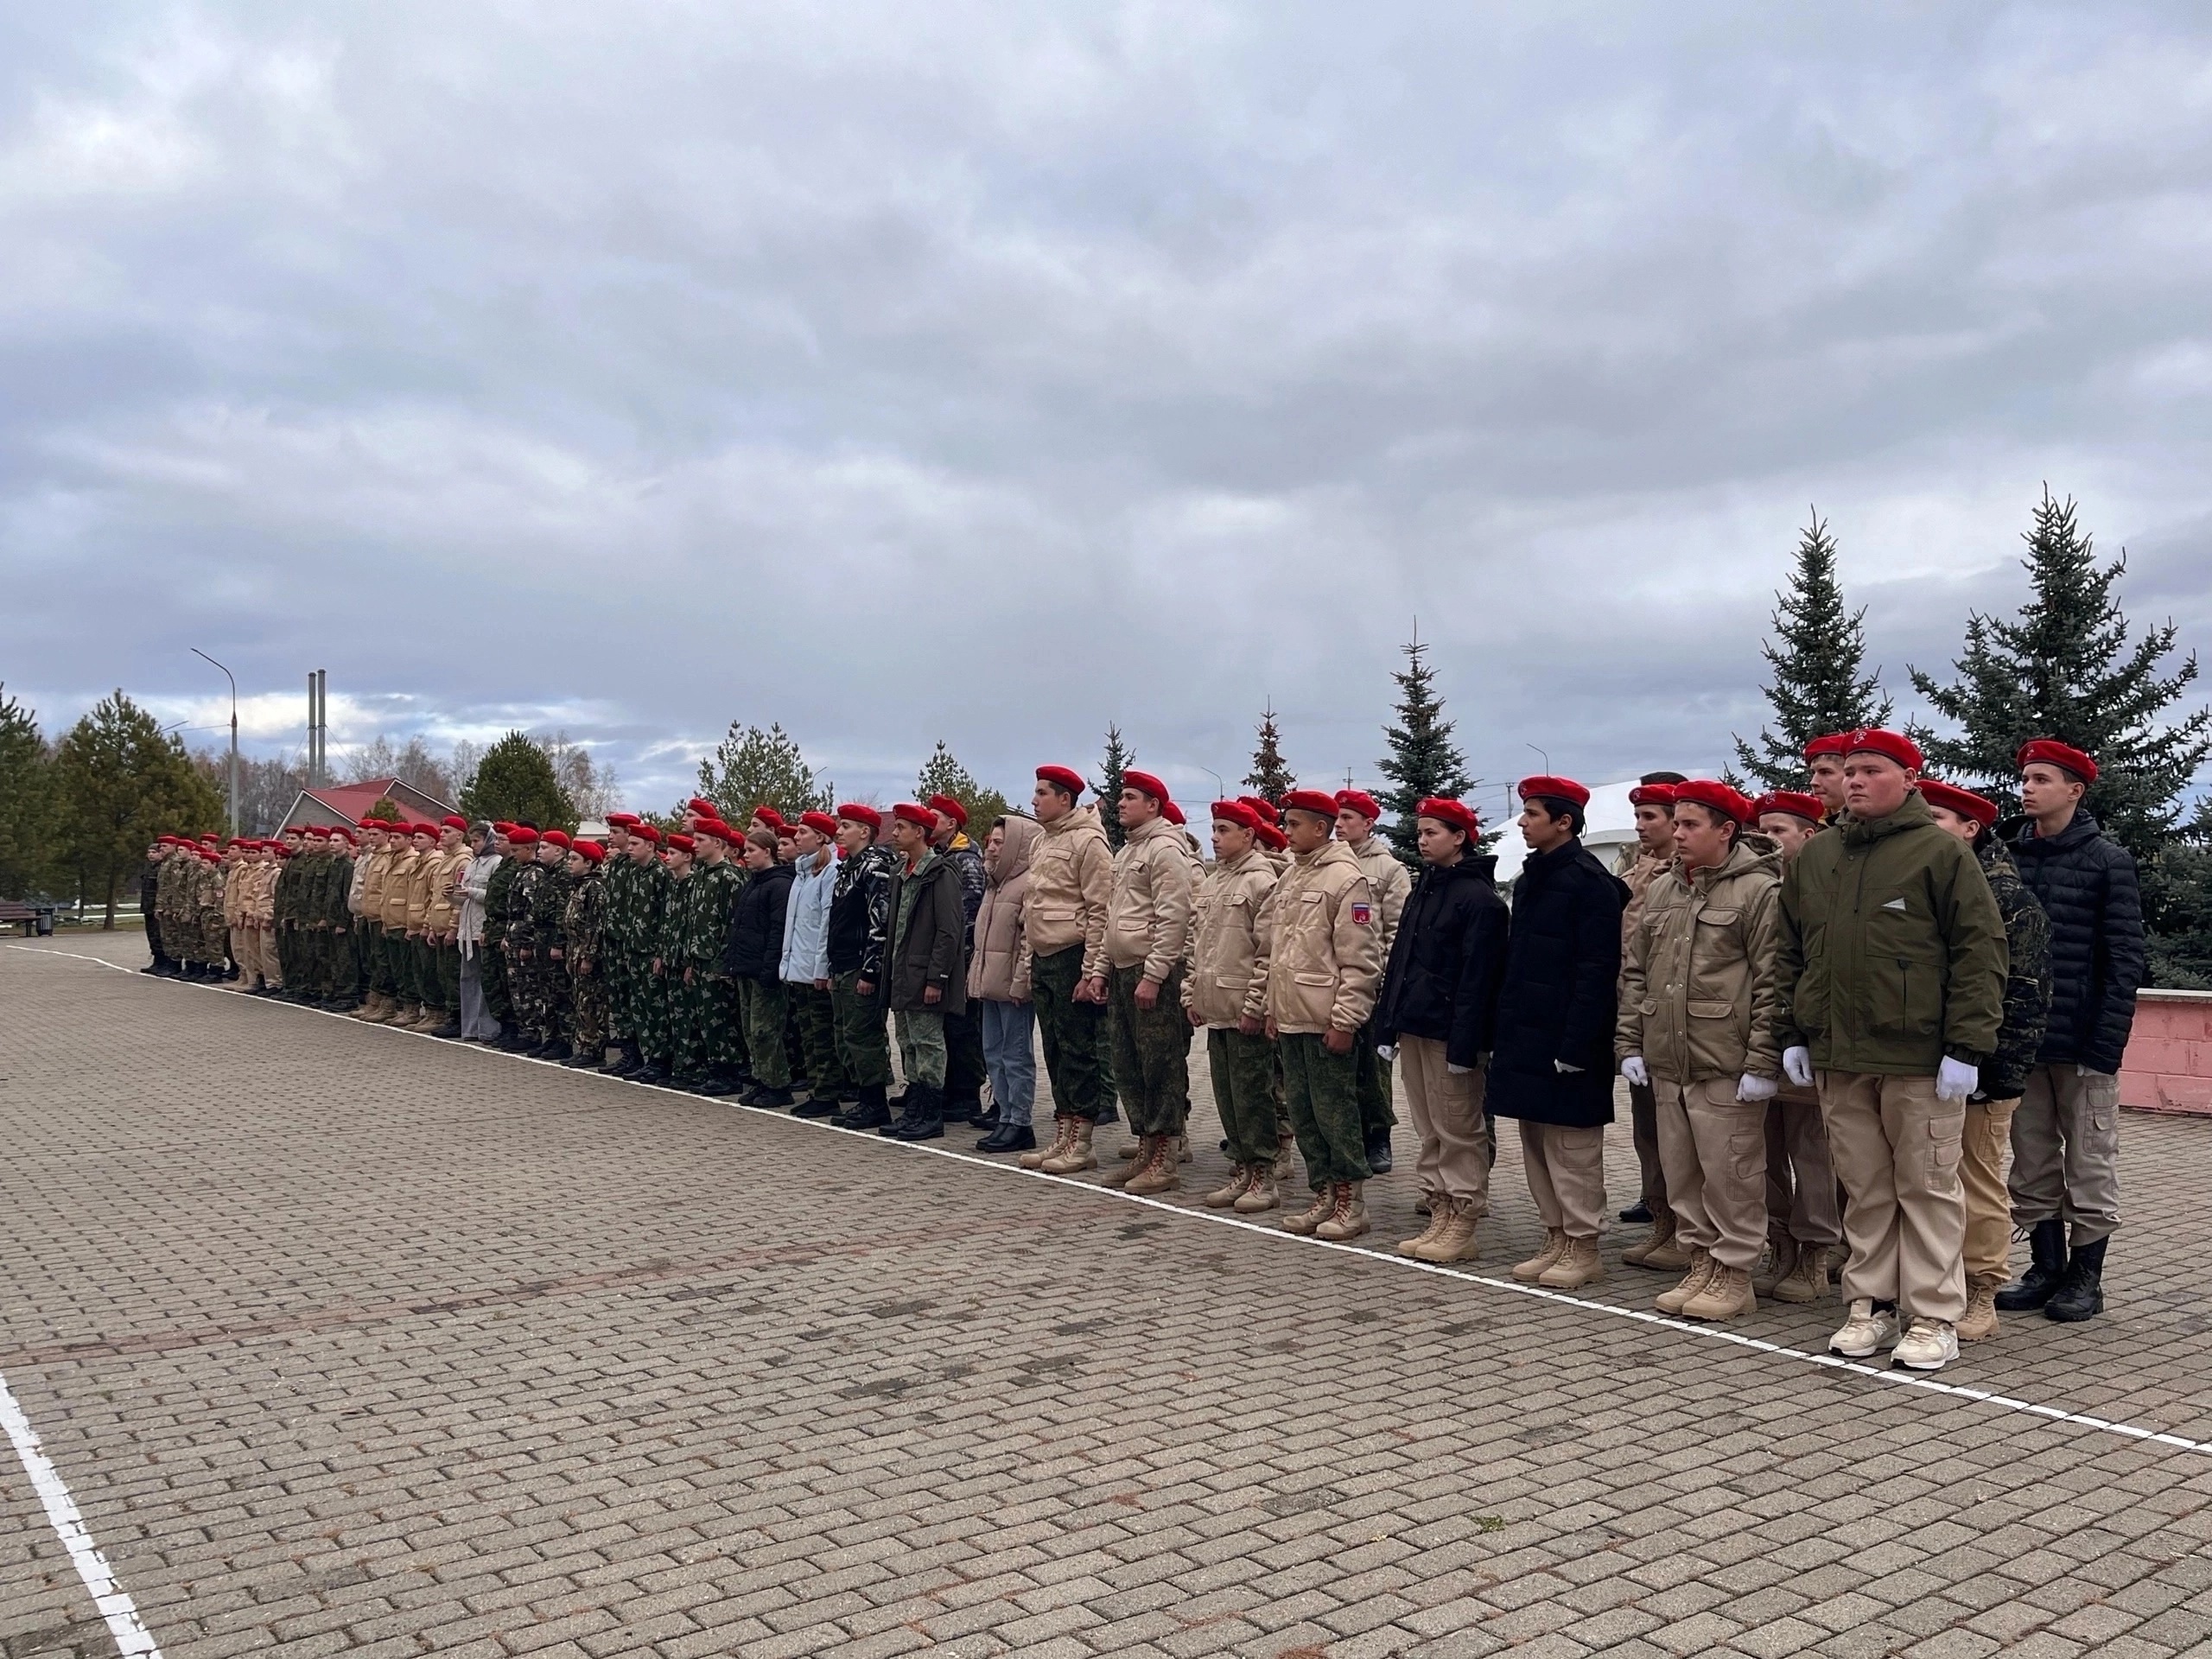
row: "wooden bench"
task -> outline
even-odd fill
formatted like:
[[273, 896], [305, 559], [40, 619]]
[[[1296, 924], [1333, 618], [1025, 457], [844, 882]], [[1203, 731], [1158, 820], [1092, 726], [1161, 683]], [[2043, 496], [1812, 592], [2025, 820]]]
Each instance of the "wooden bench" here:
[[60, 906], [56, 902], [35, 900], [28, 901], [0, 900], [0, 925], [19, 924], [25, 938], [51, 936], [54, 931], [54, 918]]

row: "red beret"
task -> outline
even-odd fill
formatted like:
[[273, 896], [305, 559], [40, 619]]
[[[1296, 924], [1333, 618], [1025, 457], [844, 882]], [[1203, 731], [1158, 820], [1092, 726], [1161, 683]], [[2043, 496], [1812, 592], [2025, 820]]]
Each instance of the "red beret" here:
[[594, 841], [585, 839], [579, 839], [573, 842], [571, 850], [585, 858], [590, 863], [597, 866], [606, 856], [606, 849], [603, 845]]
[[1429, 818], [1462, 830], [1471, 838], [1479, 834], [1479, 820], [1475, 811], [1459, 800], [1443, 798], [1427, 798], [1419, 804], [1416, 817]]
[[717, 818], [702, 817], [695, 824], [691, 832], [696, 841], [699, 837], [710, 837], [728, 844], [734, 844], [743, 838], [739, 833]]
[[1262, 843], [1272, 851], [1281, 852], [1287, 849], [1287, 837], [1272, 823], [1263, 821], [1258, 824], [1256, 833]]
[[1808, 766], [1815, 760], [1822, 756], [1832, 756], [1840, 759], [1849, 753], [1853, 734], [1848, 731], [1816, 736], [1807, 743], [1802, 752], [1803, 759]]
[[2023, 743], [2016, 756], [2016, 765], [2024, 770], [2029, 764], [2040, 762], [2055, 766], [2070, 772], [2085, 784], [2097, 782], [2099, 769], [2094, 760], [2084, 752], [2055, 739], [2037, 738]]
[[633, 837], [654, 845], [659, 845], [663, 840], [663, 834], [656, 826], [641, 821], [629, 830]]
[[1324, 791], [1311, 790], [1291, 790], [1282, 797], [1281, 808], [1286, 812], [1294, 810], [1314, 813], [1333, 821], [1338, 810], [1335, 797]]
[[1929, 806], [1942, 808], [1986, 827], [1994, 824], [1999, 815], [1997, 804], [1983, 797], [1959, 786], [1923, 778], [1916, 785], [1923, 798]]
[[934, 817], [927, 807], [911, 802], [900, 802], [894, 804], [893, 811], [895, 819], [914, 824], [926, 830], [934, 830], [937, 827]]
[[438, 826], [426, 822], [418, 822], [409, 824], [408, 832], [410, 836], [423, 836], [435, 839], [439, 832]]
[[466, 819], [457, 815], [446, 815], [440, 819], [441, 827], [466, 831], [467, 826]]
[[857, 803], [844, 803], [836, 807], [836, 818], [864, 825], [873, 833], [880, 830], [882, 819], [880, 812], [872, 806]]
[[634, 827], [641, 822], [639, 815], [624, 811], [616, 811], [605, 814], [605, 820], [611, 826], [627, 829]]
[[1130, 769], [1123, 772], [1122, 783], [1124, 789], [1133, 789], [1148, 796], [1158, 803], [1165, 803], [1173, 798], [1171, 793], [1157, 777], [1147, 772]]
[[1825, 806], [1819, 798], [1809, 794], [1790, 791], [1772, 791], [1762, 795], [1752, 804], [1755, 813], [1762, 817], [1769, 813], [1779, 813], [1795, 816], [1817, 825], [1821, 823], [1825, 816]]
[[492, 827], [495, 834], [502, 836], [512, 837], [516, 827], [512, 822], [501, 820], [493, 822]]
[[836, 819], [829, 814], [817, 810], [810, 810], [802, 814], [798, 824], [810, 829], [826, 838], [834, 836], [836, 826]]
[[1185, 813], [1176, 803], [1171, 799], [1163, 802], [1161, 805], [1162, 816], [1171, 823], [1179, 827], [1186, 827], [1187, 821]]
[[1693, 804], [1710, 808], [1742, 826], [1750, 823], [1755, 813], [1751, 801], [1741, 792], [1726, 783], [1710, 779], [1694, 779], [1672, 786], [1675, 804]]
[[565, 849], [571, 846], [571, 839], [566, 832], [556, 828], [544, 830], [540, 838], [543, 842]]
[[1063, 766], [1049, 765], [1037, 767], [1034, 774], [1039, 780], [1052, 784], [1072, 796], [1079, 796], [1086, 787], [1085, 780], [1076, 772]]
[[1211, 813], [1213, 821], [1233, 823], [1251, 830], [1256, 830], [1261, 822], [1250, 806], [1243, 801], [1222, 800], [1212, 804]]
[[666, 837], [666, 845], [671, 851], [679, 851], [688, 855], [696, 852], [696, 842], [693, 836], [679, 833], [671, 833]]
[[1629, 798], [1631, 806], [1670, 806], [1677, 798], [1677, 785], [1663, 783], [1639, 784], [1630, 790]]
[[1589, 790], [1576, 781], [1562, 777], [1540, 774], [1524, 778], [1517, 786], [1517, 792], [1523, 800], [1533, 796], [1567, 801], [1578, 807], [1586, 808], [1591, 797]]
[[198, 838], [200, 843], [213, 842], [219, 841], [220, 837], [218, 832], [202, 832]]
[[771, 804], [762, 804], [755, 808], [751, 815], [751, 818], [773, 828], [781, 829], [785, 827], [785, 823], [779, 810]]
[[1907, 736], [1881, 728], [1863, 728], [1849, 735], [1847, 753], [1873, 753], [1889, 759], [1907, 770], [1917, 770], [1924, 764], [1922, 752]]
[[353, 831], [344, 827], [334, 827], [327, 831], [327, 838], [334, 840], [343, 840], [351, 845], [356, 839]]
[[938, 793], [931, 796], [925, 804], [931, 812], [943, 814], [952, 820], [958, 828], [964, 829], [969, 822], [969, 813], [958, 800], [946, 794]]
[[1383, 810], [1369, 793], [1348, 788], [1338, 791], [1334, 798], [1337, 809], [1355, 810], [1372, 823], [1379, 821]]
[[1262, 796], [1248, 795], [1238, 798], [1242, 803], [1251, 809], [1262, 823], [1273, 825], [1279, 822], [1277, 807]]
[[720, 804], [705, 798], [692, 798], [687, 804], [687, 810], [696, 815], [707, 817], [720, 818]]
[[529, 826], [512, 826], [508, 832], [510, 840], [514, 842], [525, 845], [536, 842], [539, 838], [539, 832]]
[[372, 817], [364, 817], [357, 821], [356, 828], [361, 830], [373, 830], [383, 828], [381, 821]]

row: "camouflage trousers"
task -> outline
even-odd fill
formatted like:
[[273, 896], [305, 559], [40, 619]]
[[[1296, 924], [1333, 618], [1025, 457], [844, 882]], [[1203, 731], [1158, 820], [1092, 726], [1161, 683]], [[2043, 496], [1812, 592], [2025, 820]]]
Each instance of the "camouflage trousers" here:
[[515, 1025], [520, 1031], [537, 1037], [541, 1042], [554, 1040], [564, 1033], [568, 984], [565, 964], [550, 958], [547, 946], [518, 947], [510, 963], [510, 992]]
[[220, 965], [228, 960], [228, 927], [219, 910], [202, 913], [200, 918], [200, 942], [198, 960]]
[[412, 944], [397, 928], [385, 930], [379, 944], [384, 960], [383, 978], [389, 993], [400, 1004], [415, 1002], [420, 1000], [416, 987]]
[[488, 933], [480, 943], [476, 956], [480, 983], [487, 1016], [504, 1024], [512, 1020], [513, 1014], [509, 977], [509, 965], [504, 944], [493, 934]]
[[457, 947], [450, 943], [434, 944], [426, 938], [412, 941], [416, 999], [427, 1009], [435, 1009], [459, 1015], [459, 961]]
[[1154, 1007], [1147, 1011], [1137, 1005], [1136, 992], [1144, 975], [1141, 966], [1110, 969], [1108, 985], [1109, 1024], [1116, 1088], [1130, 1128], [1140, 1135], [1182, 1135], [1189, 1113], [1188, 1056], [1193, 1032], [1180, 1001], [1184, 971], [1179, 964], [1160, 986]]
[[834, 976], [831, 995], [836, 1058], [847, 1082], [855, 1088], [883, 1087], [892, 1080], [883, 1007], [874, 993], [863, 997], [855, 988], [859, 976], [855, 971]]
[[602, 1056], [608, 1041], [609, 986], [601, 964], [594, 963], [588, 969], [569, 962], [569, 1001], [575, 1046], [581, 1053]]
[[1033, 990], [1039, 1039], [1057, 1116], [1073, 1116], [1096, 1122], [1104, 1102], [1100, 1077], [1105, 1010], [1096, 1003], [1074, 1001], [1073, 992], [1081, 981], [1084, 946], [1078, 944], [1033, 960]]
[[679, 977], [673, 982], [672, 1007], [675, 1017], [673, 1075], [689, 1080], [700, 1080], [719, 1071], [726, 1075], [738, 1068], [741, 1058], [735, 982], [726, 976], [702, 974], [694, 968], [692, 979], [687, 983]]
[[639, 963], [632, 953], [618, 945], [603, 942], [599, 968], [606, 981], [606, 1040], [610, 1043], [628, 1045], [637, 1034], [637, 1009], [640, 979], [650, 975], [650, 962]]
[[1330, 1053], [1319, 1033], [1285, 1033], [1277, 1039], [1284, 1072], [1288, 1115], [1313, 1189], [1335, 1181], [1364, 1181], [1371, 1173], [1365, 1159], [1363, 1132], [1356, 1096], [1356, 1063], [1352, 1052]]
[[1365, 1138], [1375, 1139], [1397, 1123], [1392, 1104], [1393, 1084], [1390, 1063], [1377, 1053], [1371, 1020], [1357, 1032], [1354, 1044], [1356, 1096]]
[[675, 1039], [674, 1007], [677, 988], [663, 972], [656, 971], [649, 959], [643, 964], [631, 990], [630, 1021], [632, 1035], [642, 1058], [667, 1069], [673, 1061]]
[[1275, 1046], [1263, 1035], [1246, 1035], [1235, 1027], [1207, 1028], [1206, 1040], [1212, 1088], [1232, 1164], [1269, 1163], [1275, 1156], [1278, 1145]]
[[737, 981], [739, 1007], [755, 1079], [764, 1087], [773, 1089], [787, 1087], [792, 1077], [785, 1041], [786, 1011], [785, 988], [780, 980], [762, 981], [748, 978]]
[[833, 1097], [846, 1090], [849, 1084], [838, 1052], [834, 993], [807, 983], [790, 982], [785, 988], [792, 1021], [799, 1033], [811, 1093], [817, 1098]]
[[892, 1016], [899, 1046], [902, 1074], [909, 1086], [918, 1084], [942, 1090], [944, 1086], [949, 1058], [945, 1041], [946, 1016], [932, 1007], [896, 1011]]

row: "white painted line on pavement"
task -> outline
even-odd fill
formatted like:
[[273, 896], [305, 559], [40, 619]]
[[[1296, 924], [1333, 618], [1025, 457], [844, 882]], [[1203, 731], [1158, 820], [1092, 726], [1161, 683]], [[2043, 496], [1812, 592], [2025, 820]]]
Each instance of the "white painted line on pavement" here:
[[[1710, 1324], [1679, 1320], [1657, 1313], [1605, 1303], [1543, 1287], [1397, 1255], [1392, 1252], [1288, 1233], [1275, 1226], [1021, 1166], [1016, 1163], [925, 1143], [896, 1141], [868, 1131], [841, 1130], [825, 1120], [793, 1118], [782, 1112], [753, 1109], [588, 1071], [573, 1071], [572, 1075], [742, 1110], [801, 1129], [825, 1131], [888, 1150], [922, 1153], [1002, 1174], [1052, 1184], [1183, 1218], [1257, 1235], [1276, 1242], [1338, 1252], [1383, 1267], [1431, 1274], [1520, 1296], [1544, 1300], [1849, 1374], [1890, 1385], [1908, 1388], [2203, 1455], [2212, 1455], [2212, 1443], [1940, 1380], [1932, 1375], [1870, 1365], [1827, 1352], [1802, 1350]], [[101, 958], [26, 945], [8, 947], [45, 956], [71, 956], [135, 977], [138, 971]], [[525, 1059], [476, 1045], [454, 1045], [423, 1032], [392, 1032], [512, 1061]], [[375, 1031], [387, 1029], [340, 1014], [288, 1003], [275, 1003]], [[163, 981], [236, 996], [205, 982]], [[524, 1062], [566, 1070], [552, 1060]]]
[[3, 1377], [0, 1375], [0, 1426], [4, 1427], [51, 1523], [109, 1629], [121, 1655], [160, 1659], [161, 1649], [142, 1622], [131, 1597], [122, 1588], [104, 1555], [91, 1539], [69, 1489], [41, 1447], [39, 1437]]

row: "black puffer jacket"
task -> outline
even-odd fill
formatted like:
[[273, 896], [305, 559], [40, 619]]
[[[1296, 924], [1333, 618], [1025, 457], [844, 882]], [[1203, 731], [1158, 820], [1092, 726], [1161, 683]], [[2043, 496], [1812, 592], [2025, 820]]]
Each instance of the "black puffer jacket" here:
[[2145, 976], [2145, 944], [2136, 863], [2130, 853], [2103, 834], [2093, 815], [2079, 809], [2065, 830], [2048, 840], [2037, 836], [2031, 819], [2009, 819], [1999, 830], [2024, 882], [2050, 917], [2052, 990], [2047, 1029], [2037, 1058], [2041, 1064], [2077, 1064], [2100, 1072], [2118, 1072], [2132, 1027], [2137, 993]]
[[779, 974], [786, 913], [795, 871], [791, 865], [779, 863], [750, 873], [736, 900], [730, 921], [723, 969], [729, 976], [766, 982], [776, 982]]
[[[1548, 854], [1531, 854], [1516, 881], [1504, 982], [1499, 1000], [1485, 1104], [1496, 1115], [1571, 1127], [1596, 1127], [1613, 1121], [1613, 1039], [1622, 946], [1621, 918], [1629, 892], [1577, 839]], [[1555, 1062], [1578, 1069], [1560, 1073]]]
[[1469, 855], [1451, 867], [1422, 866], [1401, 916], [1372, 1028], [1377, 1044], [1391, 1045], [1405, 1035], [1443, 1041], [1448, 1064], [1471, 1068], [1491, 1046], [1509, 938], [1509, 913], [1493, 885], [1496, 860], [1489, 855]]

